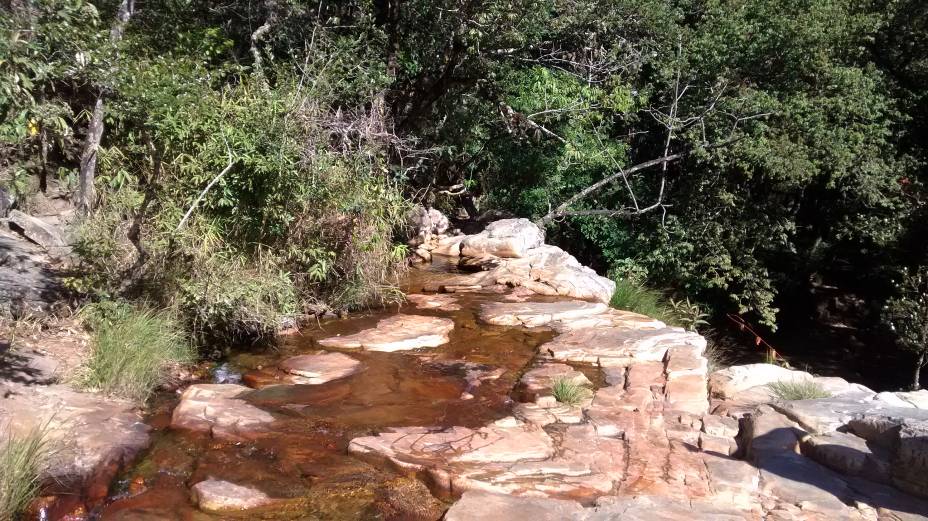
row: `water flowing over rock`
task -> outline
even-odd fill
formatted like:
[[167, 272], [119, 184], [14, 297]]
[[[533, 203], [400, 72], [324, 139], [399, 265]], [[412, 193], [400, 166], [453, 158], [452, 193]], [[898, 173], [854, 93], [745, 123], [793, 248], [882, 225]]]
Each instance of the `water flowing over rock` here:
[[321, 384], [353, 374], [359, 370], [361, 363], [353, 358], [342, 353], [328, 352], [321, 352], [313, 355], [302, 355], [290, 358], [281, 363], [280, 369], [291, 374], [293, 383], [316, 385]]
[[448, 342], [448, 335], [454, 327], [454, 321], [444, 318], [416, 315], [397, 315], [380, 321], [375, 328], [365, 330], [352, 335], [332, 337], [320, 340], [319, 344], [323, 346], [350, 349], [363, 349], [373, 351], [391, 352], [439, 346]]

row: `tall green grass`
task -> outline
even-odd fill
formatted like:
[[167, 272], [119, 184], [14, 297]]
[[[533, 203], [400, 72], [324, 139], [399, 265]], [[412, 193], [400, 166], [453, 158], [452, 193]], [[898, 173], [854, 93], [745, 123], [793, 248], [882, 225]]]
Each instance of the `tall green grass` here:
[[21, 437], [9, 435], [5, 441], [0, 441], [0, 519], [5, 521], [16, 519], [40, 491], [40, 475], [49, 455], [49, 449], [45, 427], [35, 429]]
[[90, 358], [82, 368], [77, 383], [81, 387], [141, 402], [145, 401], [158, 386], [165, 382], [168, 369], [173, 366], [188, 364], [195, 360], [195, 352], [179, 324], [169, 313], [117, 303], [102, 303], [85, 308], [86, 323], [92, 328], [92, 350]]
[[631, 279], [623, 278], [616, 278], [616, 288], [609, 306], [618, 309], [630, 311], [648, 316], [676, 326], [679, 322], [672, 309], [667, 303], [662, 292], [648, 288]]

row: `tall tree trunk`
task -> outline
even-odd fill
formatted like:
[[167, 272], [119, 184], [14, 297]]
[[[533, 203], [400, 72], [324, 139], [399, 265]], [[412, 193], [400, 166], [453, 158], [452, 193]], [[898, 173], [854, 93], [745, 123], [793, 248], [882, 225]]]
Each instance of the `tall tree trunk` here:
[[81, 155], [76, 206], [81, 213], [86, 215], [90, 212], [95, 202], [96, 196], [94, 186], [95, 173], [97, 161], [97, 153], [104, 129], [103, 117], [104, 112], [102, 91], [97, 97], [87, 129], [84, 147]]
[[[94, 106], [91, 118], [88, 124], [84, 146], [81, 156], [76, 202], [79, 212], [85, 215], [91, 211], [96, 199], [94, 184], [97, 161], [97, 154], [105, 128], [104, 121], [104, 101], [105, 89], [100, 87]], [[116, 19], [110, 31], [110, 41], [115, 44], [121, 41], [126, 25], [134, 12], [134, 0], [123, 0], [118, 9]]]
[[912, 385], [912, 390], [917, 392], [920, 388], [920, 375], [922, 367], [925, 365], [925, 359], [926, 355], [924, 351], [919, 353], [915, 366]]

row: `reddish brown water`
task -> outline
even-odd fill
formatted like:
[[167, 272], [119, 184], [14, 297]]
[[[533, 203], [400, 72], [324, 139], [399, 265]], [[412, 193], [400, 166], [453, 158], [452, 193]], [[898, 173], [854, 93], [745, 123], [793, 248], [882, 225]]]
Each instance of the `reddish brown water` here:
[[[172, 402], [165, 402], [149, 421], [156, 429], [155, 441], [146, 454], [115, 483], [106, 505], [95, 514], [102, 520], [157, 520], [271, 519], [332, 520], [379, 519], [438, 519], [446, 506], [413, 477], [350, 456], [345, 448], [352, 438], [375, 433], [389, 426], [480, 426], [509, 414], [513, 390], [520, 376], [535, 356], [537, 346], [551, 337], [548, 331], [478, 325], [476, 315], [481, 302], [498, 299], [498, 295], [459, 295], [460, 311], [435, 310], [427, 311], [404, 305], [403, 312], [450, 317], [456, 322], [448, 345], [403, 353], [383, 353], [345, 350], [362, 363], [362, 372], [321, 385], [278, 385], [262, 387], [247, 400], [279, 417], [271, 431], [250, 442], [233, 443], [217, 441], [206, 436], [167, 429]], [[223, 369], [223, 379], [243, 375], [246, 382], [275, 383], [278, 363], [285, 358], [321, 349], [315, 340], [338, 334], [349, 334], [374, 326], [378, 320], [397, 312], [395, 308], [348, 319], [323, 323], [285, 340], [281, 345], [261, 351], [233, 354]], [[189, 498], [189, 486], [209, 477], [256, 488], [284, 501], [261, 512], [249, 511], [248, 515], [209, 515], [196, 510]], [[461, 361], [506, 369], [502, 377], [468, 389]], [[419, 270], [410, 279], [408, 290], [415, 291], [441, 275]], [[472, 399], [461, 398], [465, 390], [473, 395]]]

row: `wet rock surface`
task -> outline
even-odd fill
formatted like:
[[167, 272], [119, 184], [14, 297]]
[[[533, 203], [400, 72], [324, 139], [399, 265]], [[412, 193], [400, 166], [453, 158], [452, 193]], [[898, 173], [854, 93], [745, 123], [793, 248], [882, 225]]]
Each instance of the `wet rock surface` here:
[[354, 374], [361, 369], [361, 363], [355, 359], [345, 354], [334, 352], [321, 352], [314, 354], [297, 356], [286, 359], [280, 365], [281, 370], [291, 375], [291, 382], [301, 384], [318, 385]]
[[208, 512], [221, 512], [252, 509], [270, 504], [273, 500], [261, 491], [224, 481], [211, 479], [197, 483], [192, 488], [192, 499], [201, 510]]
[[376, 327], [352, 335], [332, 337], [318, 341], [321, 346], [349, 349], [362, 349], [371, 351], [392, 352], [439, 346], [448, 342], [448, 335], [455, 325], [450, 319], [429, 316], [400, 314], [381, 320]]

